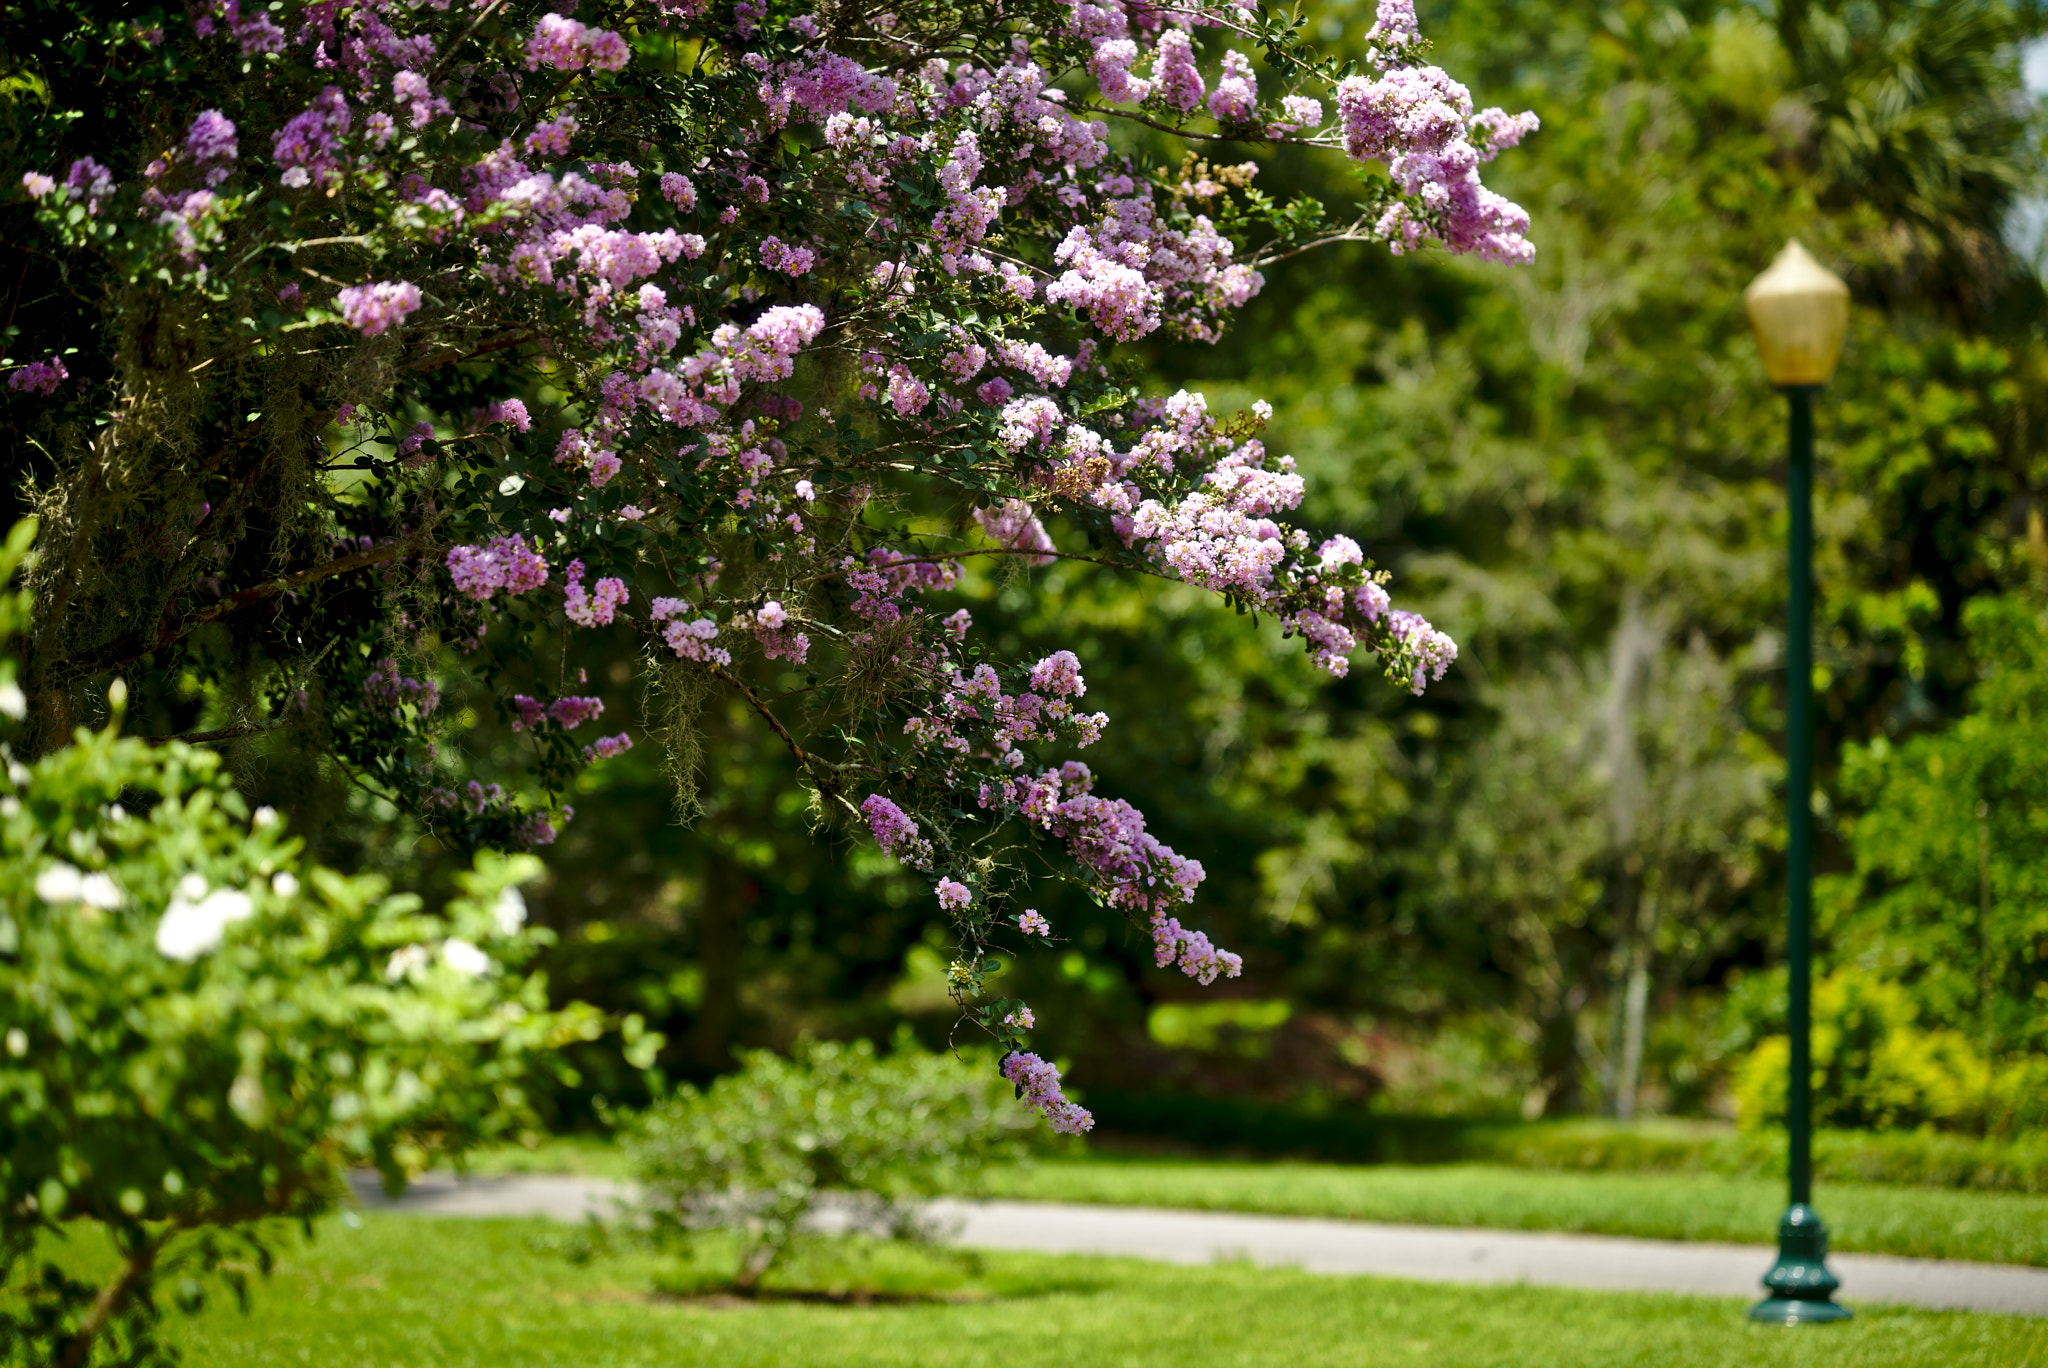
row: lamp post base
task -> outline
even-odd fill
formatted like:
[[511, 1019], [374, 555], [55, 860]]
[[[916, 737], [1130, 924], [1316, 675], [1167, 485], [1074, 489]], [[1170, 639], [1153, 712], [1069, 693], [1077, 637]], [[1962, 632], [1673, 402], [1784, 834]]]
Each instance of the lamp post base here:
[[1749, 1309], [1748, 1315], [1753, 1321], [1792, 1325], [1850, 1320], [1853, 1312], [1831, 1300], [1840, 1283], [1826, 1266], [1826, 1230], [1815, 1209], [1804, 1203], [1796, 1203], [1788, 1209], [1780, 1224], [1778, 1258], [1762, 1282], [1771, 1297]]

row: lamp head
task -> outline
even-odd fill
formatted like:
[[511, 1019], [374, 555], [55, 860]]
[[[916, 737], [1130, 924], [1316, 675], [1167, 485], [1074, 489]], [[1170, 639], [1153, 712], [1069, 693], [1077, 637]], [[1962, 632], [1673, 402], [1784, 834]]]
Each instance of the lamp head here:
[[1778, 387], [1823, 385], [1832, 377], [1846, 337], [1849, 309], [1848, 286], [1821, 265], [1796, 239], [1789, 242], [1767, 270], [1748, 286], [1743, 297], [1769, 379]]

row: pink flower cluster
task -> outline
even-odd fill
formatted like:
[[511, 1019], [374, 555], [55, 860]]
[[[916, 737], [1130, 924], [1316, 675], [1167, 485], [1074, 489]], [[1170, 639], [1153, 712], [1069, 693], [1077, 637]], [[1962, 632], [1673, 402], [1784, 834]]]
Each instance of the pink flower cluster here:
[[[999, 545], [1028, 553], [1051, 553], [1057, 548], [1028, 502], [1012, 498], [993, 508], [973, 510], [973, 517], [984, 533]], [[1036, 567], [1052, 564], [1054, 556], [1050, 554], [1025, 554], [1019, 558], [1024, 564]]]
[[586, 591], [582, 582], [586, 567], [581, 560], [574, 560], [565, 569], [565, 614], [570, 621], [585, 628], [608, 625], [612, 622], [617, 609], [628, 600], [628, 588], [622, 579], [615, 577], [601, 577], [590, 590]]
[[421, 308], [422, 296], [417, 286], [409, 282], [378, 282], [343, 288], [336, 297], [343, 321], [366, 336], [377, 336]]
[[440, 699], [438, 687], [433, 682], [411, 679], [401, 675], [396, 659], [386, 658], [372, 667], [363, 685], [363, 695], [367, 704], [383, 711], [395, 713], [404, 705], [413, 704], [422, 718], [428, 716], [437, 710]]
[[586, 763], [593, 763], [614, 757], [630, 749], [633, 743], [629, 734], [623, 732], [614, 736], [601, 738], [592, 745], [584, 747], [582, 752]]
[[1396, 610], [1389, 614], [1389, 627], [1392, 635], [1406, 647], [1416, 661], [1410, 680], [1411, 693], [1419, 695], [1424, 692], [1426, 680], [1440, 680], [1457, 656], [1457, 645], [1450, 637], [1434, 628], [1420, 616], [1411, 612]]
[[886, 623], [900, 620], [908, 597], [951, 587], [962, 576], [958, 564], [951, 561], [922, 561], [885, 547], [871, 548], [863, 562], [847, 556], [838, 567], [847, 585], [856, 595], [851, 608], [857, 614], [872, 621]]
[[448, 552], [446, 564], [457, 590], [479, 601], [487, 600], [501, 590], [508, 593], [526, 592], [547, 582], [548, 564], [538, 549], [529, 549], [520, 536], [497, 537], [484, 546], [457, 545]]
[[559, 14], [549, 13], [537, 22], [527, 46], [527, 66], [532, 69], [546, 67], [568, 71], [582, 70], [586, 67], [603, 71], [618, 71], [626, 65], [631, 55], [630, 47], [618, 33], [589, 27]]
[[306, 110], [293, 117], [272, 137], [272, 155], [277, 164], [284, 169], [280, 183], [289, 189], [316, 185], [325, 188], [338, 183], [342, 161], [341, 139], [354, 122], [345, 97], [337, 87], [328, 85]]
[[8, 377], [9, 388], [18, 392], [28, 392], [49, 395], [54, 393], [62, 382], [70, 377], [61, 359], [53, 356], [44, 361], [32, 362], [13, 371]]
[[941, 908], [949, 912], [959, 912], [968, 907], [973, 900], [971, 890], [965, 885], [949, 877], [942, 877], [935, 886], [935, 892]]
[[741, 614], [736, 621], [754, 631], [761, 643], [764, 656], [769, 659], [783, 659], [800, 665], [807, 660], [810, 647], [809, 637], [804, 633], [790, 628], [790, 616], [779, 601], [769, 600], [760, 609], [748, 614]]
[[693, 609], [685, 600], [658, 596], [652, 603], [650, 616], [656, 624], [662, 624], [662, 636], [676, 657], [718, 667], [731, 665], [731, 651], [713, 644], [719, 633], [718, 622], [707, 616], [688, 618]]
[[195, 117], [187, 132], [183, 145], [184, 156], [193, 165], [202, 168], [209, 186], [216, 185], [228, 175], [229, 166], [239, 156], [236, 125], [217, 110], [205, 110]]
[[565, 730], [572, 729], [587, 721], [594, 720], [603, 714], [604, 706], [600, 699], [592, 696], [565, 696], [556, 700], [548, 709], [548, 715]]
[[861, 809], [877, 842], [885, 852], [916, 868], [927, 868], [932, 861], [933, 851], [929, 841], [921, 837], [919, 826], [891, 800], [881, 794], [871, 794], [862, 802]]
[[1057, 1068], [1035, 1054], [1018, 1052], [1007, 1056], [1002, 1063], [1003, 1076], [1015, 1085], [1023, 1103], [1044, 1117], [1052, 1131], [1059, 1134], [1080, 1134], [1092, 1129], [1095, 1121], [1089, 1112], [1065, 1098]]
[[762, 267], [792, 276], [800, 276], [807, 273], [814, 267], [816, 259], [814, 251], [809, 248], [785, 244], [776, 236], [768, 236], [758, 249]]
[[1154, 913], [1149, 928], [1154, 940], [1156, 966], [1163, 968], [1176, 962], [1183, 973], [1206, 986], [1220, 976], [1239, 977], [1242, 965], [1241, 957], [1234, 953], [1218, 949], [1204, 933], [1184, 929], [1178, 921], [1159, 911]]
[[1035, 909], [1026, 909], [1019, 917], [1019, 930], [1027, 935], [1049, 936], [1051, 927], [1045, 918]]
[[1478, 169], [1538, 127], [1534, 113], [1510, 115], [1496, 107], [1474, 114], [1468, 90], [1437, 67], [1408, 65], [1406, 57], [1416, 38], [1411, 0], [1382, 0], [1376, 31], [1390, 39], [1381, 77], [1351, 76], [1338, 85], [1337, 96], [1346, 150], [1354, 159], [1383, 161], [1404, 198], [1387, 209], [1376, 228], [1397, 253], [1439, 243], [1455, 252], [1518, 265], [1533, 260], [1527, 212], [1481, 184]]

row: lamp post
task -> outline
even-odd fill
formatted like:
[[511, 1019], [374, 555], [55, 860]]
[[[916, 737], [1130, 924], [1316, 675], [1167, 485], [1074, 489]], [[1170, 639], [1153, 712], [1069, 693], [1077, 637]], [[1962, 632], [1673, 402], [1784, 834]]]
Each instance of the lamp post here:
[[1813, 703], [1812, 682], [1812, 399], [1833, 374], [1846, 334], [1849, 306], [1848, 288], [1794, 240], [1745, 291], [1745, 303], [1769, 379], [1790, 401], [1787, 486], [1789, 509], [1788, 607], [1786, 699], [1787, 737], [1788, 1030], [1790, 1050], [1787, 1122], [1789, 1149], [1789, 1206], [1780, 1224], [1778, 1257], [1762, 1282], [1769, 1297], [1749, 1310], [1750, 1319], [1791, 1325], [1846, 1320], [1852, 1313], [1831, 1299], [1840, 1283], [1826, 1267], [1826, 1229], [1811, 1204], [1811, 1056], [1810, 1047]]

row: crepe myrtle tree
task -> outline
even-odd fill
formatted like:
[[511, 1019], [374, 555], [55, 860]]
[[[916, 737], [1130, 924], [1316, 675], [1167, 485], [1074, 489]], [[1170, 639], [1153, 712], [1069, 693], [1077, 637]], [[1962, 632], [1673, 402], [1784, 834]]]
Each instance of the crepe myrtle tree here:
[[[964, 1014], [997, 1037], [1011, 1081], [1060, 1130], [1090, 1124], [1028, 1047], [1029, 1007], [982, 991], [994, 951], [1051, 934], [1028, 892], [1035, 878], [1076, 880], [1153, 937], [1157, 959], [1207, 983], [1240, 963], [1173, 915], [1204, 877], [1074, 759], [1110, 721], [1085, 709], [1082, 664], [1071, 652], [1007, 661], [946, 596], [969, 557], [1071, 558], [1192, 583], [1281, 622], [1333, 674], [1369, 650], [1392, 681], [1419, 692], [1455, 659], [1453, 641], [1402, 609], [1356, 541], [1290, 524], [1303, 479], [1257, 437], [1271, 409], [1212, 415], [1200, 393], [1141, 394], [1117, 349], [1154, 334], [1213, 341], [1274, 260], [1342, 239], [1528, 261], [1527, 215], [1480, 184], [1479, 168], [1536, 126], [1534, 116], [1484, 108], [1427, 58], [1409, 0], [1381, 0], [1361, 66], [1333, 63], [1302, 41], [1302, 20], [1230, 2], [595, 0], [579, 5], [200, 0], [176, 12], [8, 0], [8, 241], [23, 259], [8, 314], [7, 420], [30, 458], [21, 481], [43, 523], [24, 685], [31, 748], [60, 746], [108, 673], [190, 672], [235, 702], [208, 740], [286, 728], [457, 847], [536, 848], [554, 839], [575, 773], [636, 743], [568, 664], [575, 633], [629, 633], [645, 646], [656, 730], [687, 782], [692, 704], [729, 689], [780, 739], [825, 819], [854, 822], [931, 883], [959, 932], [952, 982]], [[1201, 155], [1232, 144], [1284, 145], [1355, 162], [1359, 202], [1343, 212], [1261, 193], [1255, 167]], [[476, 774], [460, 733], [487, 710], [531, 744], [527, 769]]]

